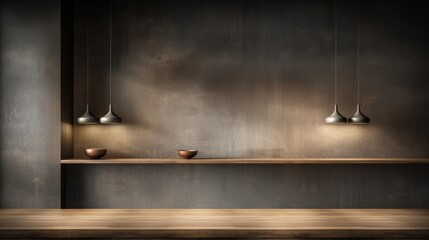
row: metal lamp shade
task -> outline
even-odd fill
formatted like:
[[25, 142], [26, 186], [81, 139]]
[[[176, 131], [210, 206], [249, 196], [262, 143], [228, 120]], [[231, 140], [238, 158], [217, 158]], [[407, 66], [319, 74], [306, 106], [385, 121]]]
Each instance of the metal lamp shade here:
[[347, 123], [347, 118], [346, 118], [338, 112], [338, 107], [339, 106], [335, 105], [334, 111], [329, 117], [325, 118], [325, 122], [328, 124], [343, 124]]
[[78, 124], [89, 125], [94, 124], [98, 124], [100, 123], [98, 118], [91, 113], [89, 109], [89, 105], [87, 105], [85, 113], [81, 116], [77, 118], [77, 120]]
[[357, 108], [357, 110], [353, 116], [348, 119], [348, 123], [353, 124], [369, 124], [370, 120], [370, 118], [364, 115], [360, 110], [360, 106], [358, 103]]
[[109, 107], [109, 111], [106, 115], [99, 119], [102, 124], [119, 124], [123, 121], [122, 120], [119, 116], [114, 113], [112, 109], [112, 105], [110, 103]]

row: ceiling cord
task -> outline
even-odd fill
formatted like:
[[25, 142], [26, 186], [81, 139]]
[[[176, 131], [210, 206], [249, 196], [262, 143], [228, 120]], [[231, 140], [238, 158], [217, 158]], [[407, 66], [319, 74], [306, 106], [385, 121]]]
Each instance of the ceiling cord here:
[[357, 95], [358, 103], [359, 105], [360, 103], [360, 10], [359, 1], [357, 1], [357, 91], [358, 97]]
[[335, 65], [334, 70], [335, 71], [334, 75], [335, 91], [334, 96], [335, 94], [335, 105], [337, 105], [337, 16], [336, 1], [333, 1], [334, 7], [334, 28], [335, 41], [334, 39], [335, 44], [335, 48], [334, 65]]
[[87, 105], [89, 105], [89, 10], [87, 10], [86, 28], [86, 64], [87, 66], [86, 71], [86, 75], [87, 93]]
[[110, 2], [110, 19], [109, 38], [109, 47], [110, 51], [109, 52], [109, 60], [110, 58], [109, 67], [109, 75], [110, 91], [109, 96], [110, 106], [112, 102], [112, 0]]

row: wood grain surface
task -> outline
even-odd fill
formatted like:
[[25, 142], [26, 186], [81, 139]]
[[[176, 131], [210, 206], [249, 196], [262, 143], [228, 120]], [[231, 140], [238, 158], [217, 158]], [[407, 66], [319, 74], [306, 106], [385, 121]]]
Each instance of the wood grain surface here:
[[100, 159], [96, 160], [80, 159], [69, 159], [61, 160], [61, 164], [429, 164], [429, 159], [423, 158], [264, 158], [251, 158], [247, 159], [241, 158], [228, 158], [224, 159], [220, 158], [205, 158], [183, 159], [178, 158], [176, 159], [161, 159], [139, 158], [124, 158], [120, 159]]
[[343, 238], [359, 237], [382, 238], [424, 238], [429, 236], [429, 210], [409, 209], [217, 209], [100, 209], [27, 209], [1, 209], [0, 214], [0, 237], [5, 238], [30, 237], [39, 238], [77, 238], [92, 237], [103, 238], [107, 237], [124, 238], [246, 238]]

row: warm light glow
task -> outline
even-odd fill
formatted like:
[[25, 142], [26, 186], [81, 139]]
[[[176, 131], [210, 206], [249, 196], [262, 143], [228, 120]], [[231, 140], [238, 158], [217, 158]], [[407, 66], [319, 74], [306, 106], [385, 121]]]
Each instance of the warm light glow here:
[[73, 131], [73, 125], [70, 123], [65, 122], [61, 122], [61, 132], [64, 137], [70, 137], [72, 135]]
[[341, 126], [335, 125], [329, 125], [323, 124], [325, 125], [320, 125], [315, 135], [327, 141], [340, 141], [344, 140], [351, 141], [360, 139], [366, 135], [364, 134], [367, 134], [368, 129], [351, 125], [343, 124]]

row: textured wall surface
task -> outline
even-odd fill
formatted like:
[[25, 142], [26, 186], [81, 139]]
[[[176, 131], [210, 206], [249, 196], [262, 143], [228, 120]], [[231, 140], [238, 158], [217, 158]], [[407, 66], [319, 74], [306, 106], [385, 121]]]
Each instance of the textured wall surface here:
[[351, 165], [302, 165], [298, 166], [252, 165], [170, 166], [149, 165], [139, 166], [111, 166], [68, 166], [67, 173], [67, 207], [72, 208], [428, 208], [429, 196], [428, 192], [429, 184], [428, 178], [429, 166], [415, 166]]
[[60, 2], [56, 0], [37, 1], [25, 0], [1, 0], [0, 5], [0, 168], [0, 208], [29, 208], [60, 207], [60, 60]]
[[[398, 4], [385, 1], [361, 2], [361, 102], [364, 113], [371, 117], [372, 123], [368, 126], [331, 126], [324, 124], [324, 118], [332, 112], [334, 103], [333, 58], [334, 46], [332, 1], [136, 1], [114, 1], [113, 24], [113, 106], [125, 123], [117, 126], [74, 126], [74, 157], [83, 157], [83, 149], [89, 147], [108, 147], [108, 157], [177, 157], [176, 149], [198, 149], [202, 157], [429, 157], [429, 125], [423, 120], [428, 117], [429, 61], [427, 15], [419, 4]], [[428, 167], [406, 166], [316, 166], [96, 166], [72, 167], [69, 176], [69, 206], [114, 207], [406, 207], [429, 207]], [[90, 100], [93, 113], [101, 117], [108, 111], [108, 4], [104, 1], [93, 1], [90, 7]], [[348, 117], [355, 112], [356, 101], [356, 5], [339, 1], [338, 98], [341, 112]], [[86, 46], [86, 1], [75, 1], [75, 116], [82, 114], [85, 106]]]

